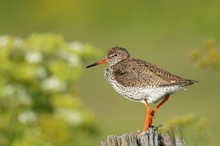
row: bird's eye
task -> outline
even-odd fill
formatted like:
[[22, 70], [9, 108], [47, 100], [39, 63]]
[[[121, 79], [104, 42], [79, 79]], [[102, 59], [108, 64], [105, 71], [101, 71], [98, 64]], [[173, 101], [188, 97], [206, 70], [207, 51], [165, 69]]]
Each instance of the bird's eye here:
[[114, 57], [118, 56], [118, 54], [111, 54], [110, 57]]

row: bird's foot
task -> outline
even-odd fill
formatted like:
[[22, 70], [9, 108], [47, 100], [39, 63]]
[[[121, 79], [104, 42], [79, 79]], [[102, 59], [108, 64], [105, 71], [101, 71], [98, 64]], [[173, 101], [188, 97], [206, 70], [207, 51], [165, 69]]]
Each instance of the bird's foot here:
[[[135, 137], [138, 137], [139, 136], [141, 132], [139, 130], [135, 135]], [[127, 133], [130, 135], [134, 135], [134, 133], [130, 131]]]
[[141, 131], [139, 129], [135, 135], [135, 137], [139, 137], [141, 133]]
[[128, 134], [133, 134], [133, 132], [129, 131]]

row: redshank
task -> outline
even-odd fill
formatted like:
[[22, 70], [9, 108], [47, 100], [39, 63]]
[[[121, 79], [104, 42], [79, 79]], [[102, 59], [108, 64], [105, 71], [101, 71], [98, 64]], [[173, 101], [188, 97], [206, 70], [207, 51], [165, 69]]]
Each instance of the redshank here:
[[[117, 46], [110, 49], [109, 50], [105, 59], [99, 61], [88, 66], [87, 68], [95, 66], [101, 64], [107, 63], [110, 65], [105, 69], [104, 74], [107, 80], [116, 91], [123, 96], [128, 99], [132, 101], [144, 103], [146, 107], [146, 117], [144, 126], [143, 131], [147, 131], [148, 127], [152, 125], [152, 120], [156, 111], [169, 99], [170, 94], [186, 89], [184, 87], [192, 84], [197, 81], [185, 79], [170, 73], [167, 71], [158, 67], [157, 66], [143, 60], [137, 59], [132, 58], [127, 50], [123, 48]], [[157, 101], [163, 100], [152, 110], [148, 104], [159, 102]]]

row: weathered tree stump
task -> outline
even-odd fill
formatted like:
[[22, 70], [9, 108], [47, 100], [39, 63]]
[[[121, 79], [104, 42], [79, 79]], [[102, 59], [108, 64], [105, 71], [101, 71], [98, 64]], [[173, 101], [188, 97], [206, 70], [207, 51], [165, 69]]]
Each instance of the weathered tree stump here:
[[139, 134], [140, 135], [136, 136], [132, 133], [126, 133], [121, 136], [116, 136], [112, 135], [108, 136], [106, 141], [102, 142], [100, 142], [99, 146], [184, 146], [185, 144], [184, 140], [180, 131], [179, 128], [175, 128], [169, 129], [167, 130], [162, 127], [164, 126], [161, 126], [157, 127], [149, 127], [147, 131], [145, 132], [138, 132]]

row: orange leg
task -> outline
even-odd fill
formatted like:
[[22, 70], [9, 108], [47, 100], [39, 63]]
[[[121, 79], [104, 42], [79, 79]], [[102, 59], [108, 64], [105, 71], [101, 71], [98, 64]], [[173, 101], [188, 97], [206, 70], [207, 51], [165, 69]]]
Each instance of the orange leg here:
[[169, 99], [169, 95], [166, 95], [164, 99], [151, 111], [151, 109], [149, 105], [145, 99], [146, 113], [146, 117], [144, 126], [143, 131], [146, 131], [148, 128], [149, 127], [152, 125], [152, 121], [154, 116], [154, 114], [165, 102]]
[[169, 99], [169, 95], [166, 95], [164, 99], [152, 110], [149, 116], [149, 126], [153, 125], [152, 124], [152, 118], [153, 118], [156, 111]]
[[146, 113], [146, 117], [144, 126], [143, 131], [146, 131], [147, 130], [149, 126], [149, 122], [151, 121], [149, 121], [151, 110], [151, 109], [149, 105], [145, 99]]

